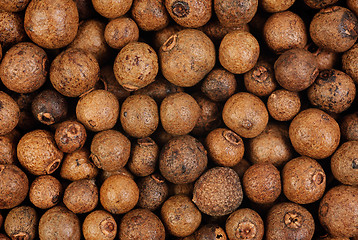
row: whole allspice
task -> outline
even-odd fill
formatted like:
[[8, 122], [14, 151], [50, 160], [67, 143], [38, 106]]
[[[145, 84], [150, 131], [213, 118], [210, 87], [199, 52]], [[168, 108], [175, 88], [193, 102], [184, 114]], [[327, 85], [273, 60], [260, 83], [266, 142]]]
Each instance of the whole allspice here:
[[195, 240], [226, 240], [228, 239], [225, 232], [223, 228], [216, 224], [208, 224], [204, 225], [200, 228], [192, 235], [191, 236], [195, 235]]
[[53, 207], [59, 203], [60, 202], [63, 190], [63, 187], [60, 181], [54, 177], [50, 175], [43, 175], [38, 177], [31, 183], [31, 184], [29, 192], [29, 198], [31, 203], [38, 208], [43, 209], [47, 209]]
[[139, 30], [137, 25], [135, 21], [130, 18], [125, 17], [122, 17], [111, 20], [106, 26], [104, 32], [104, 37], [108, 45], [112, 48], [116, 49], [120, 49], [130, 42], [137, 41], [139, 37]]
[[0, 120], [1, 118], [0, 125], [0, 135], [4, 135], [10, 133], [17, 125], [19, 121], [20, 115], [20, 109], [18, 105], [13, 98], [4, 92], [0, 90]]
[[358, 83], [358, 71], [356, 67], [355, 67], [358, 62], [358, 45], [356, 44], [342, 55], [342, 69], [356, 82], [354, 83]]
[[31, 240], [35, 239], [37, 233], [38, 217], [35, 209], [31, 207], [27, 206], [21, 206], [12, 209], [7, 215], [4, 224], [4, 228], [7, 235], [13, 239], [20, 239]]
[[258, 0], [233, 0], [229, 1], [225, 0], [214, 0], [214, 9], [219, 21], [223, 26], [228, 27], [236, 27], [250, 22], [256, 13], [258, 6]]
[[279, 121], [288, 121], [293, 119], [299, 112], [301, 108], [301, 100], [299, 94], [296, 92], [289, 91], [285, 89], [280, 89], [270, 93], [272, 94], [268, 97], [267, 104], [267, 108], [271, 117]]
[[106, 18], [110, 18], [111, 19], [119, 17], [123, 15], [129, 11], [131, 7], [133, 0], [92, 0], [92, 3], [95, 10], [101, 15]]
[[347, 115], [343, 117], [340, 124], [341, 132], [343, 138], [348, 141], [358, 141], [358, 112], [356, 112]]
[[19, 12], [24, 10], [29, 2], [31, 1], [29, 0], [5, 0], [0, 3], [0, 9], [5, 11], [12, 12]]
[[[24, 29], [24, 19], [22, 14], [21, 13], [2, 11], [0, 13], [0, 43], [2, 46], [2, 48], [7, 48], [25, 40], [27, 36]], [[13, 26], [11, 28], [7, 27], [9, 26]]]
[[82, 232], [85, 239], [88, 240], [96, 240], [100, 239], [107, 240], [113, 240], [115, 237], [117, 233], [117, 224], [115, 220], [111, 214], [105, 211], [101, 210], [95, 210], [97, 211], [93, 211], [89, 214], [87, 216], [83, 222], [82, 228]]
[[87, 138], [87, 135], [85, 127], [79, 122], [74, 120], [67, 120], [57, 125], [55, 133], [55, 140], [58, 147], [61, 151], [65, 153], [69, 153], [73, 152], [82, 148]]
[[164, 28], [169, 24], [170, 20], [169, 14], [166, 10], [164, 3], [164, 0], [155, 1], [143, 0], [134, 0], [132, 5], [131, 12], [133, 18], [136, 22], [140, 29], [147, 31], [156, 31], [160, 30]]
[[16, 130], [14, 130], [9, 133], [5, 135], [0, 135], [0, 164], [5, 164], [3, 165], [10, 164], [15, 164], [17, 160], [16, 149], [18, 141], [18, 136], [16, 136], [20, 133]]

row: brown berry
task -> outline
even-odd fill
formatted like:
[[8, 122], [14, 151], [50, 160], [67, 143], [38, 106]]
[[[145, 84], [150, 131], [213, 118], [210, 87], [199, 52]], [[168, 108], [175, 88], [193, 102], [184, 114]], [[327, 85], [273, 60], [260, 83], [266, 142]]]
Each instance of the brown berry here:
[[358, 83], [358, 72], [355, 66], [358, 64], [358, 44], [356, 45], [355, 45], [350, 49], [343, 54], [342, 59], [342, 67], [345, 72], [346, 73], [356, 82], [354, 83]]
[[96, 240], [100, 239], [107, 240], [113, 240], [115, 237], [117, 233], [117, 224], [115, 220], [111, 214], [105, 211], [101, 210], [96, 210], [87, 215], [87, 216], [84, 221], [82, 227], [82, 231], [85, 239], [88, 240]]
[[128, 12], [131, 7], [133, 0], [92, 0], [93, 6], [96, 11], [101, 15], [106, 18], [110, 18], [111, 19], [119, 17], [123, 15]]
[[358, 141], [358, 112], [354, 112], [356, 113], [349, 114], [343, 117], [343, 118], [340, 125], [342, 137], [348, 141]]
[[295, 2], [295, 0], [262, 0], [261, 2], [260, 0], [260, 5], [264, 11], [272, 13], [284, 11], [291, 7]]
[[143, 0], [134, 0], [133, 3], [131, 12], [133, 18], [141, 29], [145, 31], [156, 31], [160, 30], [164, 28], [169, 24], [170, 18], [168, 13], [165, 8], [164, 0], [153, 1]]
[[0, 4], [0, 9], [5, 11], [12, 12], [19, 12], [24, 10], [29, 2], [31, 1], [29, 0], [2, 0]]
[[299, 94], [297, 92], [293, 92], [283, 89], [282, 89], [272, 92], [267, 101], [267, 108], [271, 117], [279, 121], [288, 121], [293, 119], [299, 112], [301, 108], [301, 102]]
[[19, 121], [20, 114], [20, 110], [18, 105], [15, 101], [14, 99], [4, 92], [0, 91], [0, 120], [1, 118], [0, 125], [0, 135], [4, 135], [10, 133], [17, 125]]
[[1, 135], [0, 138], [0, 164], [3, 165], [11, 164], [15, 164], [17, 160], [16, 150], [17, 144], [19, 139], [18, 138], [19, 132], [16, 130], [14, 130], [9, 133], [5, 135]]
[[29, 194], [29, 198], [32, 204], [38, 208], [43, 209], [47, 209], [53, 207], [59, 203], [62, 195], [63, 189], [62, 185], [59, 180], [54, 177], [50, 175], [44, 175], [36, 178], [32, 183], [30, 187]]
[[77, 121], [72, 120], [68, 120], [61, 123], [56, 127], [55, 138], [56, 143], [58, 147], [62, 152], [69, 153], [73, 152], [82, 148], [86, 140], [87, 136], [86, 130], [84, 126], [80, 123]]
[[112, 20], [107, 24], [105, 28], [104, 35], [105, 40], [110, 47], [116, 49], [120, 49], [122, 48], [130, 42], [134, 42], [138, 40], [139, 36], [139, 30], [137, 24], [130, 18], [125, 17], [121, 17]]
[[215, 224], [205, 224], [207, 225], [203, 225], [200, 229], [196, 231], [195, 236], [196, 236], [195, 240], [209, 240], [207, 239], [214, 240], [226, 240], [228, 239], [224, 230], [219, 226]]
[[35, 239], [37, 232], [38, 217], [36, 212], [34, 208], [26, 206], [23, 206], [14, 208], [8, 213], [4, 223], [4, 229], [8, 236], [15, 240], [20, 240], [22, 239], [27, 240], [31, 240]]
[[4, 11], [0, 11], [0, 43], [2, 47], [3, 48], [7, 48], [12, 46], [20, 42], [24, 42], [27, 37], [26, 33], [24, 29], [24, 18], [22, 14], [21, 13], [17, 13]]

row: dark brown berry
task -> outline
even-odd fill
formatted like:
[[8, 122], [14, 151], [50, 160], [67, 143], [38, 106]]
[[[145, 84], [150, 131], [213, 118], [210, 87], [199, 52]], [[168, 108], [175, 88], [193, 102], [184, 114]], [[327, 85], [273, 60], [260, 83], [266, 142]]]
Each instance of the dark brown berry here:
[[58, 147], [62, 152], [69, 153], [73, 152], [82, 148], [86, 140], [87, 136], [86, 130], [84, 126], [80, 123], [78, 121], [68, 120], [61, 123], [56, 127], [55, 138], [56, 143]]
[[0, 91], [0, 120], [1, 118], [0, 125], [0, 135], [4, 135], [10, 133], [17, 125], [19, 121], [20, 115], [20, 110], [18, 105], [15, 101], [14, 99], [4, 92]]

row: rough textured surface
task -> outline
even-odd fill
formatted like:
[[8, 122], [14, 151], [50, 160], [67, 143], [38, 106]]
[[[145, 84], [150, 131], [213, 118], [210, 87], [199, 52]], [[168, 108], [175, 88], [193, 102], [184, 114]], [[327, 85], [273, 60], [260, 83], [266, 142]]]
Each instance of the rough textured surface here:
[[4, 135], [9, 133], [14, 130], [14, 129], [17, 125], [19, 121], [20, 115], [20, 110], [18, 105], [15, 101], [14, 99], [4, 92], [0, 91], [0, 135]]
[[93, 88], [99, 79], [99, 73], [100, 69], [97, 61], [95, 57], [90, 53], [86, 51], [81, 49], [70, 48], [65, 51], [61, 52], [53, 61], [51, 64], [50, 73], [50, 80], [54, 88], [60, 93], [65, 96], [70, 97], [77, 97], [85, 93]]
[[246, 23], [250, 22], [256, 13], [258, 6], [258, 0], [235, 0], [231, 1], [221, 0], [214, 0], [214, 9], [217, 16], [222, 25], [228, 27], [236, 27]]
[[350, 114], [349, 114], [345, 116], [344, 117], [342, 120], [340, 125], [342, 137], [346, 140], [349, 141], [358, 141], [358, 112]]
[[246, 138], [252, 138], [258, 136], [265, 128], [268, 122], [268, 113], [265, 104], [256, 96], [252, 94], [245, 92], [241, 92], [231, 96], [226, 102], [222, 111], [222, 115], [225, 125], [235, 132], [240, 136]]
[[255, 65], [258, 59], [260, 51], [260, 47], [258, 41], [253, 35], [248, 32], [237, 30], [229, 33], [224, 37], [220, 44], [219, 51], [219, 60], [221, 65], [227, 70], [235, 74], [242, 74], [252, 69]]
[[79, 17], [76, 4], [73, 0], [34, 0], [29, 3], [25, 13], [24, 24], [26, 33], [31, 39], [34, 42], [40, 46], [45, 48], [54, 49], [65, 47], [73, 41], [77, 33], [79, 22]]
[[133, 3], [131, 12], [133, 18], [141, 29], [145, 31], [157, 31], [164, 28], [169, 24], [170, 18], [168, 13], [165, 8], [164, 0], [149, 1], [150, 0], [134, 0]]
[[9, 164], [15, 164], [17, 159], [16, 150], [17, 145], [20, 135], [20, 133], [16, 130], [14, 130], [9, 133], [5, 135], [1, 135], [0, 138], [0, 164], [6, 165]]
[[140, 239], [157, 240], [165, 240], [165, 229], [161, 221], [155, 214], [148, 210], [144, 209], [136, 209], [124, 215], [121, 221], [119, 229], [119, 239], [124, 240]]
[[30, 187], [29, 194], [29, 198], [32, 204], [38, 208], [43, 209], [47, 209], [52, 207], [56, 205], [60, 202], [63, 191], [63, 189], [62, 185], [59, 180], [54, 177], [50, 175], [44, 175], [36, 178], [32, 183]]
[[334, 236], [343, 237], [352, 237], [358, 235], [358, 230], [356, 227], [358, 224], [358, 188], [350, 186], [340, 185], [329, 190], [322, 199], [320, 203], [318, 215], [321, 223], [330, 234]]
[[356, 82], [354, 83], [358, 83], [358, 70], [356, 67], [358, 63], [358, 44], [356, 45], [355, 45], [350, 49], [343, 54], [342, 59], [342, 67], [345, 72]]
[[92, 0], [93, 6], [96, 11], [104, 17], [112, 19], [115, 18], [119, 17], [123, 15], [128, 12], [132, 4], [133, 0]]
[[356, 0], [347, 0], [346, 3], [349, 9], [357, 15], [358, 13], [358, 1]]
[[289, 136], [292, 144], [294, 148], [299, 154], [307, 156], [313, 158], [318, 159], [322, 159], [328, 157], [334, 153], [339, 144], [340, 138], [340, 131], [338, 123], [329, 115], [321, 110], [313, 108], [310, 108], [299, 113], [292, 121], [289, 128]]
[[306, 45], [305, 49], [309, 51], [315, 56], [319, 71], [320, 70], [331, 69], [337, 67], [341, 59], [341, 55], [338, 53], [323, 49], [318, 47], [312, 43], [310, 43]]
[[60, 150], [66, 153], [70, 153], [80, 149], [82, 148], [87, 138], [87, 135], [85, 127], [80, 123], [78, 121], [72, 120], [68, 120], [61, 123], [56, 127], [55, 136], [55, 140], [57, 145]]
[[0, 4], [0, 9], [5, 11], [12, 12], [19, 12], [24, 10], [29, 2], [31, 1], [29, 0], [2, 0]]
[[18, 239], [31, 240], [35, 239], [37, 232], [38, 217], [35, 209], [31, 207], [25, 206], [14, 208], [8, 213], [4, 223], [4, 228], [7, 235], [16, 240]]
[[276, 79], [279, 84], [284, 88], [290, 91], [301, 91], [309, 87], [315, 80], [319, 73], [318, 66], [316, 59], [313, 54], [304, 49], [296, 48], [284, 52], [284, 53], [279, 56], [274, 65], [274, 70]]
[[80, 222], [77, 216], [73, 213], [64, 207], [60, 206], [57, 206], [45, 212], [40, 219], [39, 224], [39, 236], [40, 240], [55, 240], [59, 239], [68, 240], [81, 240], [81, 229]]
[[312, 239], [315, 229], [314, 220], [311, 214], [303, 207], [297, 204], [293, 203], [284, 202], [276, 205], [272, 208], [270, 210], [267, 216], [266, 225], [266, 240], [276, 240], [283, 239], [292, 240], [299, 239], [304, 240], [308, 240]]
[[27, 177], [25, 173], [20, 169], [14, 165], [0, 165], [0, 183], [2, 187], [0, 190], [0, 209], [10, 209], [22, 203], [26, 197], [29, 189], [29, 182]]
[[283, 192], [288, 199], [293, 202], [300, 204], [307, 204], [312, 203], [320, 199], [323, 195], [325, 191], [326, 185], [326, 175], [323, 169], [319, 163], [313, 159], [303, 156], [290, 160], [284, 167], [281, 173], [282, 177]]
[[104, 36], [105, 40], [110, 47], [116, 49], [120, 49], [122, 48], [130, 42], [134, 42], [138, 40], [139, 36], [139, 30], [137, 24], [131, 18], [125, 17], [120, 17], [122, 18], [117, 18], [110, 21], [106, 26], [104, 32]]
[[221, 216], [226, 215], [231, 213], [239, 207], [242, 201], [243, 195], [242, 189], [239, 177], [235, 171], [230, 168], [224, 167], [216, 167], [209, 170], [202, 175], [196, 182], [194, 186], [193, 195], [193, 202], [197, 205], [201, 212], [207, 214], [211, 216]]
[[358, 37], [358, 21], [356, 16], [348, 9], [343, 7], [337, 6], [334, 6], [323, 9], [314, 16], [310, 24], [309, 32], [311, 37], [313, 41], [318, 47], [335, 52], [342, 52], [346, 51], [353, 46], [356, 41]]
[[225, 227], [229, 240], [241, 240], [245, 239], [254, 240], [259, 240], [263, 239], [264, 231], [264, 223], [262, 219], [258, 213], [251, 209], [247, 208], [243, 208], [238, 210], [234, 212], [227, 218]]
[[111, 214], [105, 211], [101, 210], [96, 210], [87, 215], [87, 216], [84, 221], [82, 227], [82, 231], [85, 239], [88, 240], [96, 240], [100, 239], [105, 240], [113, 240], [115, 237], [117, 233], [117, 224], [115, 220]]
[[200, 229], [199, 228], [195, 234], [195, 240], [226, 240], [228, 239], [224, 230], [219, 225], [213, 224], [205, 224], [207, 225], [203, 225]]
[[34, 44], [29, 42], [23, 42], [14, 46], [5, 54], [0, 66], [0, 76], [1, 80], [6, 87], [11, 90], [20, 93], [28, 93], [33, 92], [41, 87], [45, 83], [48, 71], [49, 64], [46, 52], [42, 49]]
[[26, 33], [24, 29], [24, 20], [23, 16], [19, 13], [15, 13], [4, 11], [0, 11], [0, 43], [4, 49], [5, 48], [10, 47], [18, 43], [23, 41], [27, 38]]
[[295, 2], [295, 0], [263, 0], [261, 1], [260, 2], [260, 6], [267, 12], [273, 13], [276, 12], [281, 12], [286, 10], [292, 6]]
[[269, 97], [267, 101], [267, 108], [270, 114], [270, 116], [279, 121], [288, 121], [293, 119], [299, 112], [301, 108], [301, 102], [299, 94], [296, 92], [292, 92], [284, 89], [280, 89], [273, 92]]
[[161, 47], [159, 51], [159, 55], [161, 70], [165, 78], [173, 84], [183, 87], [192, 87], [205, 77], [205, 75], [211, 71], [215, 64], [215, 48], [213, 42], [201, 31], [194, 29], [185, 29], [169, 37]]
[[102, 131], [110, 129], [114, 127], [118, 119], [119, 113], [119, 102], [116, 96], [110, 92], [103, 90], [95, 90], [80, 98], [77, 104], [76, 109], [76, 114], [78, 121], [82, 123], [88, 130], [96, 132]]
[[342, 144], [333, 155], [331, 159], [331, 169], [334, 176], [339, 181], [344, 184], [357, 186], [358, 184], [358, 141], [349, 141]]
[[321, 9], [334, 4], [339, 0], [318, 0], [320, 1], [314, 0], [304, 0], [304, 1], [310, 8], [317, 9]]
[[168, 141], [164, 146], [161, 151], [159, 159], [159, 167], [160, 171], [164, 178], [173, 183], [178, 184], [194, 182], [204, 171], [207, 165], [208, 160], [207, 158], [206, 151], [203, 146], [198, 140], [193, 137], [189, 135], [184, 135], [182, 136], [176, 137]]

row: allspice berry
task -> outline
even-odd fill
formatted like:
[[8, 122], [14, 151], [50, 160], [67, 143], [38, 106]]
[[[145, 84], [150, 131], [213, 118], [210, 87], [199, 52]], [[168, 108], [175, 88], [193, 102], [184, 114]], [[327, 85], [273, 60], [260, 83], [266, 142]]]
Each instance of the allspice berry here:
[[110, 92], [105, 90], [95, 90], [88, 93], [79, 99], [78, 103], [77, 101], [76, 112], [77, 120], [83, 124], [88, 130], [92, 131], [97, 132], [110, 129], [114, 127], [118, 119], [119, 113], [119, 102], [116, 96]]
[[309, 32], [312, 39], [315, 44], [319, 47], [330, 51], [337, 52], [344, 52], [351, 48], [355, 43], [358, 37], [358, 21], [356, 16], [349, 9], [339, 6], [332, 6], [321, 10], [314, 16], [310, 24]]
[[44, 175], [37, 177], [32, 183], [30, 187], [29, 194], [29, 198], [32, 204], [38, 208], [43, 209], [47, 209], [53, 207], [59, 203], [62, 195], [63, 189], [62, 185], [59, 180], [54, 177], [50, 175]]
[[263, 34], [265, 41], [270, 49], [276, 53], [282, 53], [289, 49], [298, 48], [304, 48], [307, 43], [307, 33], [304, 21], [296, 14], [290, 11], [286, 11], [282, 12], [279, 12], [272, 15], [268, 18], [264, 25]]
[[13, 239], [20, 239], [31, 240], [35, 239], [37, 232], [38, 217], [35, 209], [31, 207], [27, 206], [21, 206], [12, 209], [7, 215], [4, 224], [4, 228], [7, 235]]
[[291, 160], [285, 165], [282, 171], [282, 178], [283, 192], [288, 199], [293, 202], [300, 204], [307, 204], [312, 203], [320, 199], [323, 195], [325, 191], [326, 185], [326, 175], [323, 169], [319, 163], [315, 160], [308, 157], [302, 156]]
[[167, 12], [164, 4], [164, 0], [155, 1], [143, 0], [134, 0], [132, 5], [131, 12], [133, 18], [136, 22], [138, 24], [139, 28], [145, 31], [156, 31], [160, 30], [164, 28], [169, 24], [170, 18], [168, 12]]
[[223, 166], [232, 167], [240, 162], [244, 154], [245, 149], [244, 144], [241, 138], [234, 132], [230, 130], [222, 128], [218, 128], [208, 133], [205, 141], [205, 145], [208, 152], [209, 157], [218, 165]]
[[226, 101], [222, 113], [223, 120], [226, 126], [235, 132], [240, 136], [246, 138], [252, 138], [258, 136], [265, 128], [268, 122], [268, 113], [265, 105], [260, 98], [252, 94], [245, 92], [240, 92], [233, 95]]
[[123, 240], [142, 239], [148, 239], [165, 240], [165, 229], [162, 222], [155, 214], [150, 211], [146, 209], [135, 209], [125, 214], [121, 220], [119, 227], [119, 239]]
[[20, 140], [17, 147], [17, 154], [19, 161], [23, 167], [27, 169], [31, 173], [35, 175], [51, 174], [59, 167], [63, 157], [63, 152], [58, 149], [53, 136], [51, 133], [45, 130], [35, 130], [25, 134]]
[[160, 117], [161, 123], [165, 131], [171, 134], [176, 135], [183, 135], [187, 134], [193, 130], [200, 116], [200, 107], [192, 96], [188, 94], [183, 92], [178, 92], [180, 93], [175, 93], [168, 96], [163, 100], [160, 106]]
[[271, 117], [279, 121], [288, 121], [293, 119], [299, 112], [301, 108], [301, 102], [299, 94], [297, 92], [293, 92], [283, 89], [282, 89], [274, 91], [268, 98], [267, 103], [267, 108]]
[[11, 90], [20, 93], [29, 93], [33, 92], [41, 87], [45, 83], [47, 76], [49, 65], [48, 58], [46, 53], [43, 49], [32, 43], [28, 42], [22, 42], [17, 44], [8, 50], [4, 56], [1, 62], [0, 69], [0, 76], [1, 80], [6, 87]]
[[128, 12], [131, 7], [133, 0], [92, 0], [92, 3], [95, 10], [101, 15], [106, 18], [110, 18], [111, 19], [119, 17], [123, 15]]
[[350, 107], [354, 100], [356, 95], [356, 89], [355, 84], [351, 77], [341, 71], [332, 69], [321, 71], [315, 82], [311, 86], [308, 90], [307, 93], [308, 98], [312, 105], [330, 113], [340, 113], [346, 110]]
[[275, 205], [271, 208], [267, 216], [266, 225], [266, 240], [287, 239], [297, 239], [308, 240], [312, 239], [315, 229], [315, 225], [314, 220], [310, 212], [300, 205], [293, 203], [286, 202]]
[[122, 48], [130, 42], [134, 42], [138, 40], [139, 36], [139, 30], [137, 25], [135, 21], [130, 18], [126, 17], [122, 17], [111, 20], [106, 26], [104, 32], [104, 36], [105, 40], [110, 47], [116, 49], [120, 49]]
[[223, 39], [220, 44], [219, 51], [219, 59], [220, 63], [224, 68], [232, 73], [237, 74], [242, 74], [252, 69], [255, 65], [258, 59], [260, 51], [260, 47], [258, 42], [256, 38], [249, 32], [239, 31], [233, 31], [227, 34]]
[[158, 72], [158, 57], [156, 53], [152, 47], [145, 43], [141, 42], [130, 42], [120, 50], [115, 60], [113, 68], [115, 76], [120, 85], [125, 89], [129, 91], [133, 91], [144, 87], [153, 82]]
[[15, 164], [17, 160], [16, 149], [18, 141], [18, 139], [16, 135], [20, 133], [16, 131], [18, 130], [14, 130], [9, 133], [5, 135], [1, 135], [0, 138], [0, 164], [4, 165], [11, 164]]
[[17, 206], [23, 202], [26, 197], [28, 193], [29, 187], [29, 182], [27, 177], [25, 173], [21, 169], [14, 165], [0, 165], [0, 185], [2, 186], [0, 189], [0, 209], [10, 209]]
[[50, 209], [44, 213], [40, 219], [38, 228], [39, 238], [41, 240], [49, 240], [64, 239], [81, 240], [81, 227], [80, 222], [77, 216], [72, 212], [62, 206], [57, 206]]
[[160, 154], [159, 159], [159, 167], [160, 171], [164, 178], [170, 182], [177, 184], [190, 183], [195, 181], [204, 171], [207, 165], [208, 161], [206, 151], [202, 144], [195, 138], [189, 135], [185, 135], [176, 137], [168, 141], [163, 147]]
[[258, 0], [234, 0], [230, 1], [222, 0], [214, 0], [214, 9], [219, 21], [223, 26], [228, 27], [236, 27], [246, 23], [250, 22], [256, 13], [258, 6]]
[[357, 154], [358, 150], [358, 141], [349, 141], [342, 144], [332, 156], [331, 159], [331, 169], [334, 177], [342, 183], [347, 185], [351, 185], [355, 186], [358, 185], [358, 174], [357, 176], [358, 168], [358, 158]]
[[77, 97], [85, 93], [93, 88], [99, 79], [99, 71], [100, 71], [98, 63], [95, 57], [90, 53], [84, 50], [76, 48], [70, 48], [60, 53], [52, 62], [50, 70], [50, 80], [54, 88], [60, 93], [65, 96], [70, 97]]
[[94, 181], [94, 180], [83, 179], [83, 180], [74, 181], [65, 189], [63, 198], [63, 202], [68, 209], [77, 214], [91, 212], [97, 206], [98, 200], [98, 189]]
[[197, 206], [201, 212], [211, 216], [223, 216], [231, 213], [237, 209], [240, 205], [243, 198], [243, 194], [241, 185], [239, 177], [235, 171], [230, 168], [226, 167], [215, 167], [205, 172], [196, 182], [194, 186], [193, 194], [193, 198], [192, 200]]
[[228, 239], [225, 232], [223, 228], [216, 224], [205, 224], [207, 225], [203, 225], [200, 229], [198, 229], [194, 235], [196, 236], [195, 240], [209, 240], [207, 239], [214, 240], [226, 240]]
[[349, 114], [343, 117], [343, 118], [340, 124], [341, 133], [343, 138], [348, 141], [358, 141], [358, 112], [354, 112], [356, 113]]
[[306, 45], [305, 49], [306, 49], [312, 53], [315, 56], [319, 71], [320, 70], [331, 69], [337, 66], [339, 61], [341, 60], [341, 56], [336, 52], [334, 52], [317, 47], [314, 43], [310, 43]]
[[120, 175], [113, 175], [106, 179], [103, 183], [100, 189], [100, 202], [104, 209], [108, 211], [113, 214], [122, 214], [128, 212], [135, 207], [138, 201], [139, 197], [139, 190], [137, 185], [134, 180], [127, 176], [118, 174]]
[[29, 0], [5, 0], [0, 3], [0, 9], [5, 11], [12, 12], [19, 12], [24, 10], [29, 2], [31, 1]]
[[84, 179], [93, 179], [97, 176], [99, 171], [98, 169], [90, 159], [90, 153], [88, 149], [86, 148], [82, 148], [66, 155], [62, 163], [60, 172], [61, 178], [73, 181]]
[[[0, 14], [0, 43], [2, 47], [3, 48], [7, 48], [12, 46], [20, 42], [23, 42], [27, 37], [26, 33], [24, 29], [24, 18], [22, 14], [13, 12], [1, 11]], [[7, 27], [9, 26], [13, 26], [11, 28]]]
[[87, 215], [87, 216], [83, 222], [82, 228], [82, 232], [85, 239], [88, 240], [96, 240], [100, 239], [107, 240], [113, 240], [115, 237], [117, 233], [117, 224], [115, 220], [111, 214], [105, 211], [101, 210], [96, 210]]
[[301, 91], [309, 87], [315, 80], [319, 73], [318, 66], [315, 58], [313, 54], [308, 51], [304, 49], [298, 48], [293, 48], [295, 49], [288, 50], [279, 56], [274, 65], [274, 70], [276, 79], [279, 84], [284, 88], [290, 91]]
[[24, 23], [25, 31], [32, 41], [42, 47], [51, 49], [55, 49], [65, 47], [73, 41], [77, 33], [79, 22], [79, 17], [77, 7], [75, 2], [70, 0], [35, 0], [30, 2], [26, 9]]
[[17, 125], [19, 121], [20, 115], [20, 110], [18, 105], [13, 98], [4, 92], [0, 90], [0, 120], [1, 118], [0, 125], [0, 135], [4, 135], [10, 133]]
[[125, 132], [129, 134], [130, 136], [138, 138], [143, 138], [148, 137], [155, 131], [158, 126], [159, 122], [159, 113], [157, 104], [154, 99], [147, 95], [141, 95], [137, 94], [128, 97], [122, 104], [121, 108], [120, 117], [121, 124]]
[[46, 125], [51, 125], [60, 121], [67, 117], [68, 110], [68, 104], [66, 100], [63, 95], [54, 90], [48, 89], [38, 94], [33, 100], [31, 108], [34, 116], [37, 120]]
[[201, 31], [194, 29], [185, 29], [170, 36], [161, 47], [159, 51], [159, 57], [162, 74], [168, 81], [178, 86], [185, 87], [189, 87], [193, 86], [203, 79], [212, 69], [215, 64], [215, 47], [213, 43], [207, 35]]
[[275, 166], [269, 163], [258, 163], [249, 167], [244, 174], [243, 179], [243, 185], [244, 191], [246, 195], [252, 202], [260, 204], [270, 204], [274, 202], [278, 198], [281, 193], [281, 178], [280, 173]]
[[99, 168], [106, 171], [113, 171], [118, 170], [125, 166], [130, 156], [131, 144], [128, 138], [118, 131], [114, 130], [107, 130], [98, 133], [94, 136], [91, 145], [91, 157], [95, 165]]
[[175, 195], [166, 200], [163, 205], [161, 209], [161, 215], [163, 222], [170, 234], [171, 234], [177, 237], [185, 237], [195, 232], [194, 231], [198, 228], [201, 223], [202, 216], [200, 212], [195, 205], [188, 196], [184, 195]]
[[142, 177], [147, 176], [151, 174], [155, 171], [157, 165], [159, 154], [159, 148], [152, 138], [147, 137], [147, 138], [138, 139], [131, 150], [131, 156], [127, 164], [128, 168], [134, 175]]
[[212, 13], [212, 0], [201, 0], [197, 1], [191, 0], [165, 0], [165, 6], [169, 14], [174, 21], [178, 24], [184, 27], [191, 28], [197, 28], [202, 26], [206, 24], [210, 20]]
[[72, 120], [68, 120], [61, 123], [56, 127], [55, 136], [55, 140], [58, 147], [61, 151], [65, 153], [69, 153], [73, 152], [82, 148], [87, 138], [87, 135], [85, 127], [80, 123], [78, 121]]
[[300, 112], [292, 121], [289, 128], [289, 136], [292, 144], [294, 148], [299, 154], [307, 156], [316, 159], [321, 159], [326, 158], [333, 154], [339, 144], [340, 138], [340, 129], [338, 123], [329, 115], [321, 110], [313, 108], [311, 108]]
[[234, 212], [227, 218], [225, 226], [226, 232], [230, 240], [241, 240], [245, 239], [254, 240], [259, 240], [263, 239], [264, 231], [264, 223], [262, 219], [258, 213], [251, 209], [247, 208], [242, 208]]
[[358, 188], [352, 186], [340, 185], [330, 189], [324, 196], [320, 202], [318, 214], [319, 220], [322, 225], [331, 235], [339, 237], [352, 237], [358, 235], [358, 230], [356, 227], [358, 223], [358, 197], [357, 199], [358, 192]]
[[260, 2], [260, 7], [267, 12], [272, 13], [277, 12], [281, 12], [286, 10], [292, 6], [295, 2], [295, 0], [263, 0], [261, 1]]
[[339, 0], [322, 0], [318, 1], [314, 0], [304, 0], [305, 4], [311, 8], [316, 9], [321, 9], [334, 4]]
[[358, 71], [355, 67], [357, 63], [358, 65], [358, 43], [356, 46], [355, 44], [352, 48], [345, 52], [344, 53], [342, 56], [342, 69], [356, 82], [354, 83], [358, 83]]

